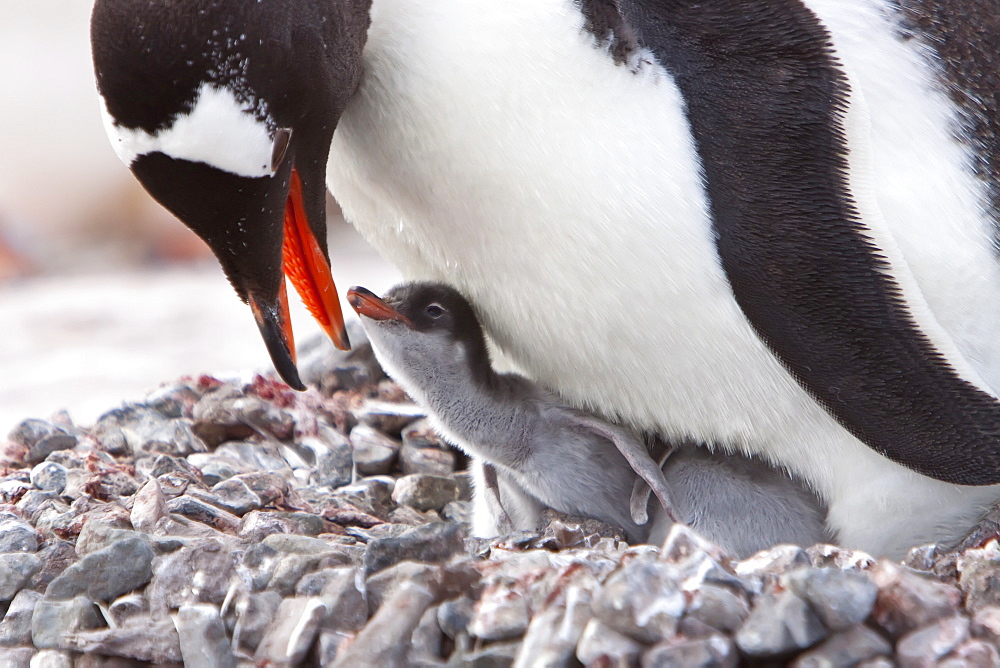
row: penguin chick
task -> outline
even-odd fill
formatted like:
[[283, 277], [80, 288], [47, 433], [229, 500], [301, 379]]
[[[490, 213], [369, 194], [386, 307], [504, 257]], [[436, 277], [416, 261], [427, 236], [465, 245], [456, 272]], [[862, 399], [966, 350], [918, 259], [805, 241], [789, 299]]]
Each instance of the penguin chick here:
[[429, 409], [430, 417], [446, 439], [486, 464], [486, 481], [501, 516], [500, 526], [513, 525], [499, 501], [496, 472], [506, 475], [531, 496], [561, 512], [595, 518], [622, 527], [631, 542], [643, 541], [648, 535], [646, 497], [640, 507], [630, 508], [630, 497], [637, 474], [648, 483], [668, 516], [675, 517], [668, 488], [659, 467], [641, 442], [615, 426], [566, 405], [522, 376], [497, 373], [492, 367], [482, 330], [470, 304], [455, 290], [442, 284], [410, 283], [391, 290], [383, 300], [364, 288], [353, 287], [347, 297], [359, 315], [382, 367], [417, 401]]
[[[487, 506], [496, 532], [503, 533], [518, 528], [534, 528], [534, 522], [545, 506], [567, 513], [592, 517], [623, 527], [630, 541], [661, 542], [674, 521], [682, 521], [741, 558], [781, 542], [808, 545], [830, 539], [825, 528], [825, 510], [815, 495], [777, 469], [745, 456], [714, 454], [692, 445], [675, 452], [670, 446], [659, 466], [652, 460], [645, 445], [619, 428], [561, 403], [559, 399], [518, 374], [498, 374], [491, 365], [482, 331], [471, 305], [455, 290], [442, 284], [412, 283], [393, 288], [383, 300], [363, 288], [351, 288], [348, 299], [359, 315], [381, 365], [417, 401], [426, 407], [439, 432], [448, 440], [481, 461]], [[665, 513], [658, 513], [650, 526], [645, 526], [649, 495], [657, 491]]]
[[[793, 544], [805, 547], [820, 542], [834, 542], [836, 538], [826, 527], [826, 509], [814, 493], [782, 471], [756, 459], [737, 454], [713, 453], [702, 447], [685, 446], [668, 454], [664, 472], [678, 515], [685, 518], [685, 523], [735, 556], [741, 559], [778, 544]], [[662, 516], [657, 518], [650, 530], [650, 542], [661, 542], [671, 527], [670, 519]], [[636, 484], [633, 499], [642, 502], [648, 499], [648, 491]]]

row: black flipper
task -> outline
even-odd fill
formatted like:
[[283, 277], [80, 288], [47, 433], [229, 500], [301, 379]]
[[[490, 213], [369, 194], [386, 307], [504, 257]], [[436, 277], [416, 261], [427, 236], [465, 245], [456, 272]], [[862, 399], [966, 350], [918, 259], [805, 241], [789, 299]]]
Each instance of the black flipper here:
[[[844, 427], [877, 452], [920, 473], [947, 482], [972, 485], [1000, 484], [1000, 401], [961, 377], [916, 323], [880, 249], [867, 236], [848, 185], [848, 149], [842, 123], [850, 88], [828, 45], [831, 38], [816, 16], [797, 0], [584, 0], [582, 5], [602, 8], [586, 16], [606, 16], [609, 5], [618, 7], [626, 29], [618, 28], [622, 35], [649, 49], [674, 77], [685, 98], [689, 120], [702, 162], [721, 262], [739, 305], [760, 337], [795, 377]], [[602, 28], [616, 30], [605, 18]]]

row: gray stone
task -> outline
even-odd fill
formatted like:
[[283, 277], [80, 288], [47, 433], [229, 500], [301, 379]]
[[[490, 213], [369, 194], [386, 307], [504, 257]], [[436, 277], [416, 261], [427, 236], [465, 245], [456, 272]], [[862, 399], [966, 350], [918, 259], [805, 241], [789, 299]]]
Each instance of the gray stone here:
[[349, 437], [353, 448], [353, 458], [355, 467], [359, 475], [373, 475], [386, 474], [391, 471], [401, 445], [399, 442], [365, 425], [358, 425], [352, 429]]
[[30, 489], [24, 493], [17, 502], [16, 506], [23, 516], [29, 520], [32, 525], [37, 524], [38, 519], [44, 511], [51, 509], [56, 509], [58, 513], [69, 511], [69, 506], [66, 504], [55, 494], [34, 489]]
[[292, 534], [273, 534], [264, 538], [262, 543], [282, 553], [310, 556], [324, 556], [337, 550], [325, 540], [308, 536]]
[[191, 414], [194, 406], [200, 398], [201, 394], [189, 385], [181, 384], [177, 385], [165, 385], [154, 390], [145, 396], [144, 403], [165, 417], [176, 418]]
[[970, 639], [958, 646], [946, 657], [938, 663], [938, 668], [1000, 668], [1000, 650], [997, 645], [976, 639]]
[[651, 557], [642, 556], [631, 559], [610, 575], [594, 596], [593, 607], [595, 617], [612, 629], [646, 643], [653, 643], [672, 637], [676, 631], [678, 621], [685, 610], [685, 597], [679, 586], [676, 571], [670, 566]]
[[1000, 646], [1000, 606], [989, 606], [977, 610], [973, 613], [972, 624], [973, 632], [977, 635], [985, 638], [996, 645]]
[[51, 462], [42, 462], [34, 467], [31, 472], [30, 477], [31, 483], [40, 490], [60, 494], [66, 486], [67, 478], [67, 469], [61, 465]]
[[309, 479], [311, 484], [336, 488], [349, 484], [353, 476], [353, 452], [347, 437], [328, 427], [320, 425], [317, 436], [303, 436], [296, 439], [292, 446], [297, 453], [308, 463], [311, 468]]
[[419, 665], [434, 661], [441, 661], [444, 635], [437, 620], [437, 607], [429, 607], [424, 613], [412, 633], [410, 640], [410, 646], [407, 661], [409, 665]]
[[440, 514], [443, 519], [450, 522], [459, 523], [467, 523], [471, 522], [473, 512], [471, 503], [467, 501], [453, 501], [448, 503], [441, 509]]
[[87, 521], [78, 535], [75, 548], [77, 555], [81, 558], [110, 546], [117, 542], [126, 538], [134, 538], [138, 537], [143, 540], [149, 540], [149, 538], [138, 532], [123, 528], [116, 524], [99, 520]]
[[299, 666], [313, 643], [322, 621], [326, 615], [326, 607], [321, 599], [312, 597], [298, 597], [282, 600], [275, 619], [265, 634], [255, 653], [255, 660], [260, 664], [282, 666]]
[[30, 590], [21, 590], [12, 600], [5, 614], [0, 622], [0, 647], [12, 647], [20, 645], [26, 645], [31, 643], [31, 629], [32, 617], [35, 606], [42, 596], [40, 593]]
[[0, 656], [0, 668], [30, 668], [30, 662], [37, 651], [32, 647], [17, 647], [5, 649]]
[[182, 495], [186, 492], [188, 488], [199, 484], [197, 479], [186, 474], [180, 473], [169, 473], [156, 477], [157, 481], [162, 493], [166, 499], [172, 499]]
[[437, 608], [439, 626], [448, 637], [456, 641], [460, 636], [469, 634], [469, 629], [474, 611], [474, 602], [466, 595], [443, 603]]
[[873, 608], [878, 592], [876, 585], [865, 573], [828, 568], [804, 568], [788, 572], [783, 579], [783, 585], [811, 604], [813, 610], [831, 631], [842, 631], [853, 627], [867, 618]]
[[185, 458], [175, 457], [161, 454], [156, 456], [149, 472], [149, 476], [158, 478], [161, 476], [175, 473], [187, 476], [194, 480], [198, 479], [199, 475], [198, 469]]
[[145, 592], [151, 608], [157, 615], [185, 604], [204, 602], [221, 605], [227, 594], [231, 580], [235, 574], [234, 557], [229, 546], [216, 541], [199, 541], [196, 545], [186, 546], [172, 553], [158, 558], [155, 574]]
[[896, 648], [896, 657], [901, 668], [913, 668], [934, 665], [935, 661], [942, 658], [969, 637], [970, 623], [968, 617], [954, 616], [938, 620], [928, 625], [908, 633], [899, 639]]
[[166, 506], [168, 512], [182, 515], [191, 519], [208, 525], [222, 532], [236, 532], [240, 526], [240, 518], [233, 514], [217, 506], [205, 502], [190, 495], [187, 494], [168, 500]]
[[302, 381], [317, 388], [326, 395], [330, 395], [337, 391], [358, 389], [366, 385], [373, 385], [385, 376], [375, 357], [371, 346], [359, 322], [353, 321], [348, 324], [348, 331], [352, 349], [346, 352], [337, 350], [333, 347], [328, 338], [322, 335], [305, 342], [299, 349], [299, 367]]
[[445, 450], [435, 447], [418, 447], [404, 441], [399, 454], [400, 468], [404, 474], [427, 474], [444, 476], [449, 475], [454, 471], [456, 464], [456, 454], [450, 450]]
[[315, 536], [325, 532], [326, 526], [322, 518], [312, 514], [296, 512], [262, 511], [251, 511], [244, 516], [237, 531], [238, 537], [251, 542], [261, 542], [269, 535], [281, 533], [301, 534]]
[[405, 583], [413, 581], [426, 583], [439, 571], [435, 565], [406, 560], [398, 563], [374, 573], [365, 582], [365, 590], [368, 603], [368, 614], [374, 614], [384, 601], [392, 596]]
[[341, 551], [328, 549], [321, 553], [307, 555], [303, 554], [285, 554], [279, 558], [267, 586], [286, 596], [292, 595], [303, 575], [319, 568], [327, 568], [348, 564], [350, 558]]
[[460, 665], [472, 668], [510, 668], [517, 657], [521, 644], [517, 642], [499, 642], [476, 648], [471, 651], [456, 653], [460, 658]]
[[403, 525], [414, 527], [421, 526], [431, 522], [437, 522], [441, 521], [440, 515], [436, 510], [431, 510], [422, 512], [407, 506], [398, 506], [388, 514], [387, 522], [392, 524]]
[[956, 587], [928, 578], [888, 561], [882, 561], [872, 570], [872, 577], [879, 590], [872, 616], [879, 626], [895, 639], [910, 631], [927, 625], [940, 618], [953, 615], [958, 609], [961, 602], [961, 593]]
[[49, 539], [44, 547], [37, 553], [42, 563], [42, 569], [35, 575], [30, 584], [31, 588], [42, 591], [71, 564], [77, 560], [73, 544], [67, 541], [60, 540], [53, 537]]
[[281, 474], [264, 471], [259, 471], [237, 475], [233, 478], [244, 483], [250, 491], [256, 495], [263, 507], [283, 500], [289, 493], [289, 483]]
[[722, 634], [714, 634], [703, 638], [683, 638], [659, 643], [651, 648], [643, 655], [641, 663], [642, 668], [668, 668], [678, 666], [686, 668], [735, 668], [738, 663], [738, 654], [732, 640]]
[[41, 559], [35, 554], [31, 553], [0, 553], [0, 601], [9, 601], [14, 598], [17, 593], [22, 590], [41, 569], [42, 565]]
[[374, 400], [370, 400], [351, 412], [360, 423], [386, 434], [398, 434], [405, 426], [426, 415], [426, 410], [409, 401], [403, 402]]
[[863, 625], [859, 625], [853, 628], [836, 634], [807, 652], [800, 655], [793, 663], [793, 668], [822, 668], [855, 665], [863, 661], [886, 655], [891, 655], [893, 650], [891, 643], [875, 631]]
[[[353, 634], [347, 634], [340, 632], [321, 629], [317, 637], [315, 654], [317, 665], [324, 666], [329, 666], [333, 665], [338, 653], [343, 646], [353, 639]], [[412, 664], [416, 666], [420, 666], [423, 664]]]
[[159, 412], [148, 408], [143, 408], [140, 418], [121, 422], [118, 426], [129, 450], [135, 457], [147, 454], [164, 454], [174, 456], [184, 456], [194, 453], [207, 451], [206, 445], [194, 431], [193, 422], [187, 418], [167, 419]]
[[65, 600], [59, 600], [46, 597], [36, 602], [32, 617], [31, 626], [32, 641], [36, 648], [44, 649], [64, 647], [68, 635], [79, 631], [96, 628], [102, 624], [103, 620], [97, 608], [91, 600], [83, 596], [78, 596]]
[[130, 514], [131, 523], [136, 530], [148, 533], [152, 531], [163, 518], [167, 517], [166, 500], [158, 481], [155, 477], [151, 477], [137, 492], [133, 498], [133, 504]]
[[148, 605], [144, 595], [137, 593], [131, 593], [120, 597], [111, 603], [108, 610], [115, 624], [122, 627], [137, 617], [145, 615], [148, 611]]
[[281, 595], [274, 591], [267, 591], [246, 595], [236, 607], [237, 616], [233, 624], [233, 646], [240, 648], [246, 654], [253, 655], [263, 638], [268, 628], [274, 619], [282, 600]]
[[965, 595], [965, 604], [969, 609], [974, 610], [989, 606], [1000, 606], [1000, 547], [996, 541], [992, 541], [984, 547], [979, 549], [968, 550], [958, 558], [959, 584]]
[[326, 606], [327, 614], [323, 626], [326, 630], [345, 632], [352, 632], [361, 629], [367, 621], [369, 616], [369, 610], [360, 580], [360, 571], [356, 568], [331, 569], [338, 574], [329, 580], [324, 586], [319, 595]]
[[603, 665], [622, 665], [626, 666], [635, 664], [643, 648], [640, 643], [604, 624], [596, 618], [592, 618], [586, 625], [576, 648], [576, 658], [585, 665], [593, 665], [600, 660]]
[[349, 668], [362, 665], [385, 666], [405, 666], [408, 649], [408, 644], [399, 640], [410, 637], [426, 611], [433, 603], [436, 597], [430, 589], [418, 583], [410, 582], [397, 590], [390, 600], [386, 601], [380, 609], [357, 635], [351, 645], [338, 653], [333, 666]]
[[451, 447], [443, 440], [434, 428], [429, 419], [423, 418], [413, 422], [401, 430], [401, 436], [403, 444], [410, 447], [420, 449], [436, 449], [444, 451], [452, 451]]
[[704, 584], [690, 593], [691, 600], [688, 606], [687, 615], [700, 621], [714, 629], [728, 633], [735, 631], [748, 616], [750, 608], [745, 596], [727, 587], [708, 584]]
[[521, 649], [515, 663], [516, 668], [529, 668], [536, 665], [569, 666], [575, 662], [576, 648], [588, 622], [592, 617], [589, 590], [576, 586], [571, 586], [566, 589], [563, 600], [557, 599], [534, 615], [525, 634]]
[[452, 476], [459, 485], [459, 500], [469, 502], [473, 500], [474, 485], [473, 478], [470, 471], [457, 471]]
[[844, 570], [869, 570], [876, 564], [876, 560], [870, 555], [858, 550], [851, 550], [828, 544], [820, 543], [807, 547], [806, 552], [813, 566], [819, 568], [834, 568]]
[[810, 647], [826, 638], [828, 633], [821, 621], [806, 602], [788, 590], [767, 593], [759, 598], [749, 616], [734, 636], [737, 645], [744, 654], [752, 658], [779, 658]]
[[448, 503], [458, 499], [458, 483], [449, 476], [442, 476], [422, 474], [404, 475], [397, 480], [392, 495], [392, 500], [399, 504], [408, 506], [420, 511], [439, 510]]
[[11, 647], [4, 650], [2, 655], [0, 655], [0, 668], [31, 668], [31, 658], [34, 657], [36, 652], [34, 647]]
[[355, 570], [350, 567], [335, 567], [333, 568], [326, 568], [304, 575], [299, 581], [296, 586], [295, 591], [295, 596], [319, 596], [325, 587], [334, 581], [342, 577], [347, 573], [351, 573]]
[[29, 524], [20, 519], [10, 515], [0, 517], [0, 553], [33, 552], [38, 551], [38, 541], [35, 529]]
[[485, 641], [509, 640], [521, 637], [528, 628], [530, 616], [527, 602], [521, 592], [505, 583], [497, 583], [487, 587], [476, 604], [469, 629], [472, 635]]
[[30, 668], [73, 668], [73, 659], [71, 654], [67, 651], [48, 649], [46, 650], [41, 650], [32, 657], [29, 664]]
[[912, 548], [903, 560], [902, 564], [911, 569], [929, 572], [933, 570], [935, 562], [939, 554], [937, 546], [933, 544], [929, 544]]
[[213, 486], [223, 480], [236, 475], [257, 472], [265, 473], [269, 472], [291, 474], [291, 470], [281, 453], [277, 444], [265, 442], [261, 443], [237, 442], [230, 441], [223, 444], [211, 453], [189, 455], [187, 460], [201, 471], [206, 485]]
[[369, 542], [364, 558], [364, 572], [366, 577], [382, 569], [404, 560], [411, 560], [425, 562], [439, 562], [464, 551], [465, 526], [439, 522], [434, 522], [422, 526], [418, 526], [406, 531], [397, 537], [376, 539]]
[[65, 647], [90, 656], [97, 655], [118, 657], [157, 664], [179, 662], [181, 657], [179, 637], [170, 618], [153, 619], [147, 618], [135, 618], [126, 626], [75, 632], [64, 639]]
[[12, 429], [8, 436], [10, 441], [27, 449], [25, 461], [30, 464], [36, 464], [42, 461], [54, 451], [71, 449], [77, 445], [77, 438], [62, 428], [42, 420], [32, 419], [25, 419]]
[[67, 568], [54, 580], [50, 583], [46, 591], [46, 599], [67, 600], [84, 593], [92, 600], [107, 601], [149, 582], [152, 575], [152, 563], [154, 552], [149, 540], [139, 535], [127, 537], [85, 557]]
[[181, 605], [173, 619], [179, 640], [180, 650], [186, 668], [234, 668], [237, 662], [230, 649], [229, 640], [218, 610], [215, 606], [207, 604]]
[[192, 415], [195, 421], [195, 432], [211, 446], [221, 439], [243, 439], [254, 433], [271, 436], [279, 440], [288, 440], [292, 435], [294, 420], [290, 414], [274, 405], [254, 396], [248, 396], [236, 388], [229, 386], [223, 386], [204, 395], [192, 409]]
[[139, 404], [130, 404], [107, 412], [100, 416], [93, 430], [95, 436], [105, 451], [115, 456], [160, 453], [183, 456], [198, 450], [204, 451], [205, 447], [199, 440], [196, 446], [192, 441], [197, 440], [190, 428], [190, 421], [170, 420], [153, 408]]
[[811, 561], [805, 550], [798, 546], [785, 544], [776, 546], [760, 552], [735, 564], [736, 573], [742, 577], [757, 576], [777, 576], [794, 569], [811, 565]]

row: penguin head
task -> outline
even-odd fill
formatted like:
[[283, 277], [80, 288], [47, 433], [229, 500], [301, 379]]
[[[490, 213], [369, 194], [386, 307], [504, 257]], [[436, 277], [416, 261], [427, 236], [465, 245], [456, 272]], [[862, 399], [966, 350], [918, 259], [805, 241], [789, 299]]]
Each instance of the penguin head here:
[[340, 3], [316, 0], [288, 3], [229, 0], [174, 0], [166, 3], [141, 0], [96, 0], [92, 16], [91, 35], [95, 71], [106, 128], [115, 151], [149, 193], [208, 243], [240, 298], [250, 305], [276, 368], [289, 385], [300, 389], [284, 285], [287, 274], [316, 318], [339, 347], [349, 346], [331, 273], [326, 239], [325, 174], [330, 145], [339, 117], [360, 79], [360, 56], [367, 32], [369, 0]]
[[365, 288], [354, 286], [348, 292], [348, 301], [359, 315], [380, 361], [389, 374], [409, 388], [406, 378], [424, 379], [438, 377], [443, 373], [483, 381], [493, 374], [482, 329], [470, 303], [455, 289], [440, 283], [415, 282], [395, 287], [380, 298]]

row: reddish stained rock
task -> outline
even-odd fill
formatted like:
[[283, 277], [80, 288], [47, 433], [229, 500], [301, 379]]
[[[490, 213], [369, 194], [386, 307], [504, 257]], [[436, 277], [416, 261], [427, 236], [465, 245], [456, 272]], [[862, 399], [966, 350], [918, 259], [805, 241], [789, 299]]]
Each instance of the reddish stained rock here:
[[873, 578], [879, 589], [872, 616], [879, 626], [893, 638], [898, 638], [908, 632], [927, 625], [940, 618], [953, 615], [959, 608], [962, 597], [957, 587], [940, 582], [930, 577], [921, 575], [892, 562], [882, 560], [872, 571]]

